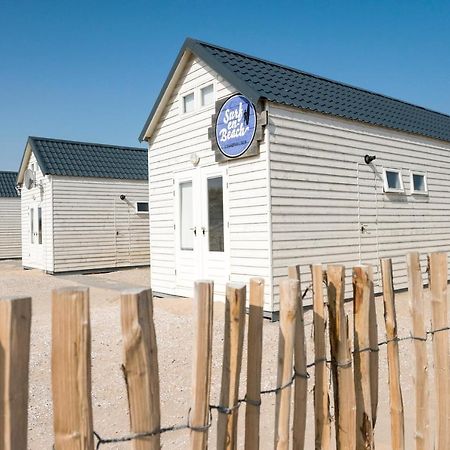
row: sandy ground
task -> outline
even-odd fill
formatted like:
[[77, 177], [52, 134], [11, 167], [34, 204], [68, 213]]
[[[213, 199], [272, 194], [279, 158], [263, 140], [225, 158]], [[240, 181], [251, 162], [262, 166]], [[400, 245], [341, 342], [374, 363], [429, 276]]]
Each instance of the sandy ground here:
[[[30, 373], [29, 432], [29, 449], [52, 449], [52, 407], [50, 377], [51, 328], [50, 323], [50, 297], [52, 289], [69, 286], [85, 286], [90, 287], [92, 336], [92, 363], [94, 428], [102, 437], [118, 437], [127, 434], [129, 422], [126, 391], [120, 368], [122, 357], [122, 346], [120, 330], [119, 301], [120, 291], [132, 287], [147, 287], [149, 279], [149, 269], [132, 269], [101, 274], [50, 276], [35, 270], [23, 271], [18, 261], [2, 261], [0, 265], [0, 297], [15, 295], [31, 295], [33, 299], [33, 310]], [[187, 422], [191, 385], [193, 325], [191, 299], [155, 299], [155, 316], [158, 344], [161, 390], [162, 426]], [[414, 387], [412, 377], [414, 360], [412, 342], [400, 342], [401, 371], [405, 416], [406, 449], [414, 448]], [[383, 346], [380, 352], [380, 380], [378, 421], [376, 428], [377, 450], [390, 449], [390, 427], [386, 351]], [[276, 379], [278, 324], [265, 321], [264, 328], [263, 389], [274, 388]], [[223, 304], [215, 303], [213, 379], [211, 402], [217, 404], [220, 386], [224, 309]], [[269, 394], [263, 398], [261, 414], [261, 449], [273, 448], [274, 396]], [[396, 297], [400, 336], [409, 335], [410, 323], [407, 293], [401, 293]], [[179, 431], [163, 435], [162, 444], [165, 449], [188, 449], [188, 431]], [[314, 421], [312, 413], [312, 384], [314, 373], [312, 369], [309, 393], [306, 449], [314, 448]], [[312, 312], [308, 309], [305, 314], [308, 360], [313, 360], [312, 328]], [[380, 340], [385, 340], [382, 297], [376, 298]], [[131, 449], [131, 443], [102, 445], [102, 449]], [[239, 448], [243, 448], [243, 406], [240, 413]], [[245, 374], [246, 362], [244, 356], [241, 395], [245, 394]], [[215, 425], [210, 432], [210, 447], [215, 448]], [[351, 302], [346, 305], [351, 318]], [[431, 343], [428, 344], [431, 359]]]

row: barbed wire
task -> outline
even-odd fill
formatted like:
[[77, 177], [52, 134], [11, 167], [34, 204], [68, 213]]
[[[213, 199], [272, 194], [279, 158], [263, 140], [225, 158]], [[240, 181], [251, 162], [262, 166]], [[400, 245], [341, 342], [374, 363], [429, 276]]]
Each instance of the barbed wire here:
[[[207, 424], [202, 426], [193, 426], [190, 422], [190, 408], [188, 412], [186, 423], [183, 423], [157, 429], [152, 431], [139, 433], [131, 433], [122, 437], [114, 438], [103, 438], [98, 432], [94, 431], [94, 436], [97, 441], [95, 449], [99, 450], [102, 445], [126, 442], [142, 438], [148, 438], [170, 432], [174, 432], [188, 429], [194, 431], [205, 432], [211, 427], [213, 422], [212, 411], [215, 410], [219, 413], [227, 415], [233, 414], [244, 403], [257, 407], [261, 406], [261, 400], [256, 401], [248, 398], [246, 396], [237, 400], [235, 405], [229, 407], [222, 405], [209, 404], [209, 420]], [[308, 379], [311, 377], [308, 369], [314, 367], [320, 363], [325, 363], [329, 366], [335, 365], [337, 367], [351, 367], [353, 360], [341, 362], [332, 359], [320, 358], [305, 365], [306, 372], [299, 372], [294, 365], [293, 373], [289, 381], [282, 385], [277, 387], [260, 391], [260, 396], [280, 393], [279, 392], [292, 386], [297, 378]], [[401, 337], [397, 337], [379, 342], [376, 348], [368, 347], [351, 352], [354, 354], [365, 352], [380, 352], [379, 348], [393, 342], [402, 342], [410, 340], [427, 341], [429, 336], [433, 336], [438, 333], [450, 330], [450, 326], [446, 326], [438, 329], [425, 331], [425, 337], [414, 336], [412, 335]]]

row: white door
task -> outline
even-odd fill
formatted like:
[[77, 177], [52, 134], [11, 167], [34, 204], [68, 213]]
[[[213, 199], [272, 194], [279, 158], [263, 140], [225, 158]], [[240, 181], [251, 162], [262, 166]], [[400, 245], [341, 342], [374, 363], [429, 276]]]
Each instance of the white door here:
[[226, 212], [226, 183], [224, 179], [224, 172], [221, 167], [213, 166], [209, 168], [204, 168], [200, 170], [199, 180], [201, 195], [201, 215], [200, 232], [202, 269], [202, 278], [206, 279], [210, 279], [214, 281], [214, 292], [216, 297], [224, 298], [225, 292], [225, 285], [228, 280], [228, 262], [226, 258], [227, 233], [227, 221], [225, 216]]
[[185, 296], [192, 296], [192, 289], [193, 281], [201, 276], [201, 268], [198, 263], [199, 257], [198, 253], [199, 251], [198, 245], [199, 221], [196, 216], [198, 214], [197, 201], [198, 196], [196, 192], [197, 184], [194, 179], [196, 173], [195, 169], [189, 171], [177, 174], [175, 178], [175, 233], [176, 237], [175, 241], [176, 249], [175, 255], [176, 261], [176, 279], [175, 294]]
[[175, 182], [176, 220], [175, 226], [176, 236], [176, 295], [192, 296], [194, 281], [200, 279], [212, 279], [215, 284], [215, 296], [219, 299], [224, 296], [225, 284], [228, 279], [226, 252], [226, 193], [223, 169], [215, 166], [210, 168], [197, 168], [176, 175]]
[[30, 259], [33, 267], [43, 268], [43, 222], [42, 207], [40, 203], [34, 203], [29, 210], [30, 250]]

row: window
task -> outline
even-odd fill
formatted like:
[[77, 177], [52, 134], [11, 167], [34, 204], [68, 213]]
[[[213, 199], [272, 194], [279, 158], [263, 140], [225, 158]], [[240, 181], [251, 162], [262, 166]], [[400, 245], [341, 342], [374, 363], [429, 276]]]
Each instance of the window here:
[[149, 212], [149, 206], [148, 202], [136, 202], [136, 213], [141, 214], [148, 214]]
[[189, 113], [194, 111], [195, 105], [195, 98], [194, 93], [190, 93], [190, 94], [184, 96], [183, 99], [183, 113]]
[[404, 191], [401, 174], [401, 171], [394, 169], [383, 169], [384, 191], [387, 192], [395, 192], [399, 193]]
[[200, 93], [201, 91], [201, 107], [211, 105], [214, 101], [214, 89], [212, 84], [205, 87], [201, 88]]
[[428, 193], [428, 189], [426, 175], [425, 173], [417, 172], [411, 172], [411, 177], [410, 181], [411, 185], [411, 193], [414, 194], [426, 194]]
[[180, 246], [181, 250], [193, 250], [195, 229], [193, 225], [193, 202], [192, 181], [184, 182], [179, 184], [180, 201]]

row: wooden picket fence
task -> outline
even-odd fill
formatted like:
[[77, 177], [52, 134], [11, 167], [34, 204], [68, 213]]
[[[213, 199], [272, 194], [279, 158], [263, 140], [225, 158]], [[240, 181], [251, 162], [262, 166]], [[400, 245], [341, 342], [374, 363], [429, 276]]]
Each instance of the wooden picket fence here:
[[[417, 450], [450, 450], [450, 375], [447, 285], [447, 253], [434, 253], [429, 256], [429, 284], [432, 312], [432, 330], [426, 330], [424, 316], [425, 303], [419, 254], [414, 252], [407, 255], [412, 324], [411, 335], [402, 339], [398, 335], [391, 259], [381, 260], [386, 341], [378, 342], [372, 267], [362, 265], [353, 268], [353, 334], [349, 329], [349, 319], [344, 309], [345, 271], [344, 266], [311, 265], [312, 276], [314, 361], [307, 363], [305, 332], [299, 267], [290, 267], [287, 278], [281, 281], [277, 384], [274, 389], [261, 391], [264, 282], [260, 279], [250, 279], [248, 310], [246, 396], [240, 399], [239, 392], [246, 320], [246, 287], [242, 285], [227, 285], [226, 298], [222, 379], [219, 405], [210, 404], [213, 315], [213, 282], [195, 282], [194, 299], [196, 327], [193, 359], [194, 369], [191, 406], [187, 423], [165, 428], [161, 426], [158, 359], [151, 290], [126, 291], [121, 297], [121, 318], [124, 352], [123, 364], [127, 387], [131, 428], [129, 436], [106, 440], [94, 432], [91, 399], [91, 339], [88, 289], [72, 288], [53, 291], [52, 300], [52, 347], [51, 364], [54, 428], [54, 449], [59, 450], [92, 450], [105, 444], [130, 441], [135, 450], [155, 450], [161, 448], [161, 434], [183, 429], [190, 433], [190, 449], [207, 449], [213, 410], [217, 412], [217, 449], [236, 449], [238, 444], [238, 414], [245, 403], [245, 430], [240, 435], [247, 450], [260, 449], [260, 408], [262, 395], [273, 393], [276, 397], [274, 416], [274, 449], [304, 449], [307, 420], [314, 424], [316, 449], [375, 449], [374, 429], [377, 421], [379, 373], [379, 345], [387, 345], [392, 450], [405, 450], [404, 416], [400, 372], [399, 340], [413, 339], [415, 351], [415, 401], [416, 413], [415, 438]], [[28, 370], [30, 346], [31, 298], [12, 298], [0, 300], [0, 450], [27, 450]], [[430, 337], [433, 343], [434, 380], [429, 380], [426, 342]], [[308, 383], [314, 386], [313, 411], [307, 412]], [[435, 388], [436, 408], [431, 412], [428, 395], [431, 384]], [[334, 422], [330, 416], [330, 395], [334, 404]], [[314, 365], [314, 378], [310, 379], [308, 371]], [[332, 422], [336, 441], [332, 443]], [[331, 370], [332, 390], [328, 385]]]

